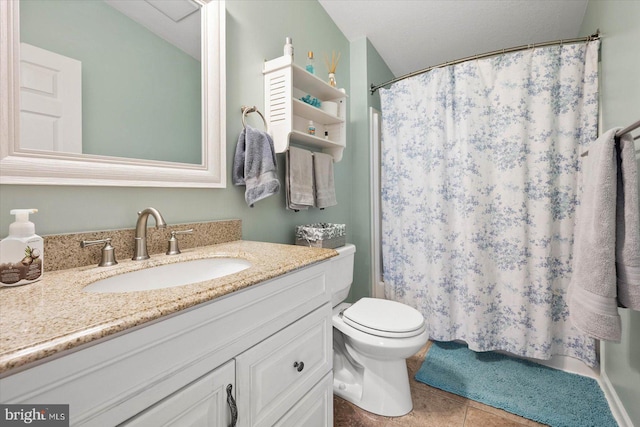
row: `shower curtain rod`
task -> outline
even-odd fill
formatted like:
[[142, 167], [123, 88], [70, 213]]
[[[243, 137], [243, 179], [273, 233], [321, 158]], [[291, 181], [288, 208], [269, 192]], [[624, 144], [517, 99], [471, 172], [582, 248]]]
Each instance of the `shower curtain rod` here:
[[443, 63], [420, 70], [412, 72], [388, 81], [382, 84], [377, 85], [371, 84], [370, 89], [372, 95], [379, 89], [383, 87], [402, 80], [421, 74], [425, 73], [437, 68], [458, 64], [475, 59], [480, 59], [498, 55], [531, 49], [537, 47], [542, 47], [556, 45], [570, 44], [597, 40], [601, 37], [598, 29], [595, 33], [587, 37], [559, 40], [537, 43], [498, 50], [476, 55], [470, 56], [456, 60]]

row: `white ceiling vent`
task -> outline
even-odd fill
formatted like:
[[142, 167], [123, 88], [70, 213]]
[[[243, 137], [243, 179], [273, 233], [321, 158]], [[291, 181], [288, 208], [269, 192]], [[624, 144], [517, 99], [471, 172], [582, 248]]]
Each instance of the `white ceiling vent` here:
[[177, 23], [183, 19], [199, 10], [199, 6], [190, 0], [174, 0], [170, 1], [162, 0], [144, 0], [148, 3], [162, 13]]

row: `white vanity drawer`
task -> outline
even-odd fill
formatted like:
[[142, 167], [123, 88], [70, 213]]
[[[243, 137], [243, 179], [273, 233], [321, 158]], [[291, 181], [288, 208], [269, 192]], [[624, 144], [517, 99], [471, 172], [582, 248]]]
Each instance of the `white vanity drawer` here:
[[245, 415], [238, 420], [238, 426], [271, 426], [279, 419], [324, 376], [332, 370], [331, 307], [328, 303], [264, 341], [236, 357], [238, 394], [237, 399], [239, 413]]

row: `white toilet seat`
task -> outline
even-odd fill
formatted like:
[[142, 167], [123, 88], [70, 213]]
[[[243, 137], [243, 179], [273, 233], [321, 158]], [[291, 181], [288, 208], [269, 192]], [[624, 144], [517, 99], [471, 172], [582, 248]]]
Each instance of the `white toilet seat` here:
[[393, 301], [374, 298], [363, 298], [358, 301], [342, 312], [342, 319], [344, 323], [362, 332], [381, 337], [396, 338], [404, 338], [413, 337], [422, 334], [426, 328], [426, 324], [423, 317], [420, 312], [409, 306]]

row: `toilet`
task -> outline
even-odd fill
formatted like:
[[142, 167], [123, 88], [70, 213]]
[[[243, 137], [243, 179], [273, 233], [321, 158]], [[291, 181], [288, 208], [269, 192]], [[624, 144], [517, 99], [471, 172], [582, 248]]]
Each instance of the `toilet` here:
[[349, 293], [353, 278], [355, 246], [350, 244], [336, 249], [340, 255], [331, 259], [333, 264], [327, 280], [332, 289], [333, 323], [333, 350], [334, 394], [368, 411], [379, 415], [395, 417], [405, 415], [413, 409], [406, 363], [406, 359], [416, 353], [424, 346], [428, 339], [425, 321], [420, 312], [404, 304], [388, 300], [372, 298], [363, 298], [352, 304], [344, 303]]

